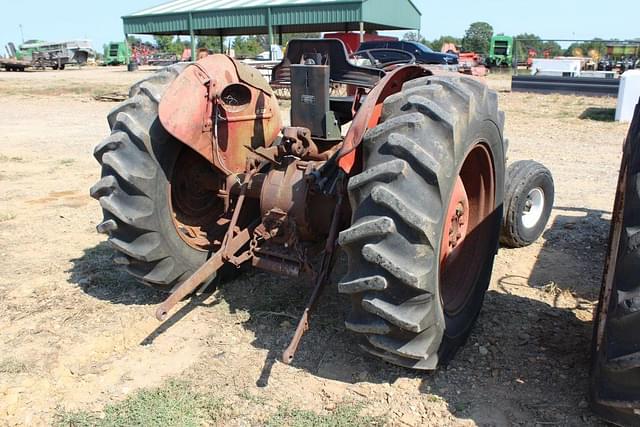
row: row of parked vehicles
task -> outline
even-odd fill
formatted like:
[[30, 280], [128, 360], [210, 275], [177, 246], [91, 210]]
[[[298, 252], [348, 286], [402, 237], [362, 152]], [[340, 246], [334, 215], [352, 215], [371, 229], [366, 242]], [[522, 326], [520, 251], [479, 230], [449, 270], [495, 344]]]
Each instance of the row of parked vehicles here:
[[634, 56], [625, 58], [624, 57], [617, 59], [607, 56], [606, 56], [598, 62], [597, 71], [611, 71], [620, 70], [620, 74], [627, 70], [640, 69], [640, 57], [636, 57]]

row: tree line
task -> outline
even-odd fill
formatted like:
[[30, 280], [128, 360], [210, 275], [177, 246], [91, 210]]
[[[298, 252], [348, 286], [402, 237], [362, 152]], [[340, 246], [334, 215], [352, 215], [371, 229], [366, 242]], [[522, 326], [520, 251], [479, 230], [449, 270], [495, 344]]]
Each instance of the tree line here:
[[[263, 52], [270, 50], [269, 35], [256, 35], [254, 36], [237, 36], [229, 40], [225, 40], [224, 50], [233, 49], [237, 57], [254, 57]], [[154, 41], [158, 49], [163, 52], [174, 53], [177, 55], [181, 55], [185, 48], [191, 48], [190, 42], [174, 36], [154, 36]], [[221, 53], [222, 42], [220, 36], [198, 36], [196, 40], [196, 45], [198, 49], [206, 49], [210, 52], [215, 53]], [[320, 38], [320, 33], [292, 33], [282, 35], [282, 41], [285, 46], [291, 39], [298, 38]]]
[[[574, 42], [565, 49], [558, 43], [554, 41], [546, 41], [536, 34], [530, 33], [522, 33], [513, 37], [518, 40], [516, 46], [518, 58], [527, 57], [529, 49], [533, 49], [541, 56], [546, 50], [551, 57], [558, 56], [591, 56], [595, 52], [600, 56], [605, 56], [607, 42], [599, 38], [586, 42]], [[470, 25], [463, 37], [458, 37], [447, 35], [430, 41], [417, 32], [409, 32], [404, 35], [403, 40], [416, 41], [426, 45], [436, 51], [440, 51], [445, 44], [451, 43], [460, 48], [462, 52], [474, 52], [485, 55], [489, 53], [491, 39], [495, 33], [493, 28], [488, 22], [475, 22]], [[502, 32], [496, 35], [504, 35]]]
[[[454, 44], [463, 52], [474, 52], [485, 55], [489, 53], [491, 39], [495, 33], [493, 28], [488, 22], [476, 22], [471, 24], [462, 37], [445, 35], [433, 40], [428, 40], [417, 32], [407, 32], [402, 39], [421, 43], [436, 51], [440, 51], [445, 44]], [[550, 56], [591, 56], [594, 51], [603, 57], [606, 53], [606, 41], [597, 38], [588, 42], [575, 42], [565, 49], [555, 41], [545, 41], [538, 35], [531, 33], [521, 33], [513, 38], [520, 40], [517, 44], [517, 56], [521, 58], [528, 56], [529, 49], [533, 49], [541, 56], [546, 50]], [[224, 50], [233, 49], [237, 57], [254, 57], [261, 53], [270, 49], [268, 35], [257, 35], [253, 36], [238, 36], [225, 41]], [[160, 51], [181, 55], [185, 48], [190, 48], [190, 42], [174, 36], [154, 36], [154, 43]], [[197, 36], [197, 49], [206, 49], [214, 53], [221, 53], [221, 36]], [[321, 38], [321, 33], [295, 33], [282, 35], [282, 42], [285, 46], [293, 38]], [[140, 39], [130, 37], [129, 44], [141, 43]]]

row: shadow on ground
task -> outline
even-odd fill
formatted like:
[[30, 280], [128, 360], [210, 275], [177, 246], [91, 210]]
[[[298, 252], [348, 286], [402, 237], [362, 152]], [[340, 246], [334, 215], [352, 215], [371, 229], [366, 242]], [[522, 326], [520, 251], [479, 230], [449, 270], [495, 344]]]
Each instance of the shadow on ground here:
[[[539, 253], [534, 267], [529, 277], [508, 277], [500, 279], [507, 284], [529, 286], [538, 289], [542, 288], [555, 287], [564, 291], [569, 291], [576, 297], [592, 301], [597, 300], [607, 246], [611, 213], [606, 211], [567, 207], [553, 207], [556, 213], [553, 222], [543, 234], [544, 242], [543, 248]], [[518, 251], [518, 249], [503, 249], [508, 250]]]
[[157, 304], [163, 301], [165, 294], [142, 284], [137, 281], [122, 268], [114, 263], [115, 252], [107, 242], [102, 242], [93, 248], [85, 249], [83, 255], [79, 258], [70, 260], [73, 265], [70, 271], [70, 282], [78, 286], [89, 295], [100, 300], [108, 301], [114, 304], [135, 305], [146, 305]]
[[614, 122], [616, 109], [614, 108], [608, 108], [590, 107], [585, 110], [578, 118], [585, 120], [590, 120], [606, 122]]
[[[579, 307], [558, 307], [554, 298], [533, 299], [521, 296], [513, 287], [523, 286], [534, 292], [557, 292], [545, 286], [553, 282], [560, 292], [570, 290], [578, 302], [597, 299], [608, 230], [607, 212], [561, 207], [555, 209], [562, 212], [544, 234], [545, 243], [529, 278], [497, 277], [498, 289], [489, 291], [478, 322], [467, 343], [449, 366], [434, 373], [416, 373], [385, 363], [362, 352], [353, 336], [345, 330], [343, 324], [349, 301], [338, 294], [335, 283], [346, 269], [344, 255], [340, 257], [332, 276], [332, 281], [311, 320], [311, 327], [304, 338], [292, 365], [320, 377], [351, 384], [365, 382], [377, 384], [393, 383], [399, 378], [421, 379], [420, 391], [436, 399], [443, 399], [457, 418], [472, 420], [480, 425], [534, 424], [545, 425], [575, 425], [597, 423], [586, 407], [591, 322], [578, 319], [572, 310]], [[218, 288], [214, 302], [224, 300], [232, 313], [247, 312], [250, 318], [241, 325], [254, 333], [253, 347], [270, 350], [256, 385], [267, 388], [272, 367], [288, 344], [311, 290], [309, 280], [279, 278], [267, 273], [250, 272]], [[112, 265], [113, 253], [107, 243], [102, 243], [74, 261], [71, 280], [93, 297], [119, 304], [155, 304], [162, 301], [163, 295], [138, 283]], [[158, 327], [142, 344], [148, 344], [195, 307], [203, 304], [204, 298], [196, 297], [164, 324]], [[589, 304], [581, 309], [590, 310]]]

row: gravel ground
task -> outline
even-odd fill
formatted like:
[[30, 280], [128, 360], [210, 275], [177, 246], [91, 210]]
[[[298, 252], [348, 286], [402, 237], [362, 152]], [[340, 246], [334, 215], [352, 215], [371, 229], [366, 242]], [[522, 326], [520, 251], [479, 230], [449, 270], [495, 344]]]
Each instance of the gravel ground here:
[[[61, 409], [98, 411], [142, 388], [160, 386], [168, 379], [180, 377], [220, 395], [229, 409], [223, 425], [260, 425], [283, 404], [327, 414], [346, 402], [361, 405], [365, 414], [384, 417], [390, 425], [599, 425], [586, 403], [591, 320], [599, 288], [622, 143], [628, 125], [579, 118], [594, 108], [614, 109], [615, 99], [508, 93], [508, 79], [491, 76], [487, 82], [499, 91], [500, 105], [507, 115], [506, 133], [510, 140], [510, 161], [533, 158], [545, 164], [554, 174], [557, 194], [552, 218], [542, 238], [529, 248], [500, 250], [482, 313], [466, 346], [447, 369], [425, 374], [400, 369], [362, 354], [342, 326], [348, 302], [331, 285], [291, 367], [276, 361], [289, 339], [309, 292], [308, 283], [254, 272], [222, 287], [216, 294], [184, 302], [175, 318], [160, 326], [151, 314], [163, 296], [137, 283], [112, 264], [113, 252], [94, 228], [101, 218], [99, 206], [87, 194], [100, 172], [92, 154], [93, 146], [108, 133], [105, 115], [115, 104], [93, 101], [93, 95], [122, 90], [151, 71], [128, 73], [121, 68], [16, 73], [0, 72], [0, 349], [0, 425], [51, 424]], [[338, 278], [345, 267], [343, 256], [332, 277]]]

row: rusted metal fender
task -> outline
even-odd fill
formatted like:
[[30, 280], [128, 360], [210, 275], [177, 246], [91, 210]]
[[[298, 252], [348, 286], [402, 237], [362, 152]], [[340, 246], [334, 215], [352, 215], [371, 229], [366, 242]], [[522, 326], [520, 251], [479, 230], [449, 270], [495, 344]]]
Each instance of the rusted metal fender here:
[[426, 76], [434, 75], [434, 71], [418, 65], [408, 65], [399, 68], [387, 74], [371, 91], [358, 111], [345, 138], [343, 145], [338, 155], [340, 168], [349, 175], [356, 161], [356, 149], [360, 144], [366, 131], [378, 125], [381, 117], [384, 100], [391, 95], [400, 91], [404, 83], [407, 81]]
[[277, 100], [271, 88], [258, 71], [227, 56], [221, 54], [208, 56], [189, 66], [181, 73], [165, 92], [159, 105], [159, 119], [165, 129], [174, 137], [197, 152], [227, 175], [244, 172], [248, 151], [244, 146], [258, 147], [271, 145], [281, 131], [282, 122]]

